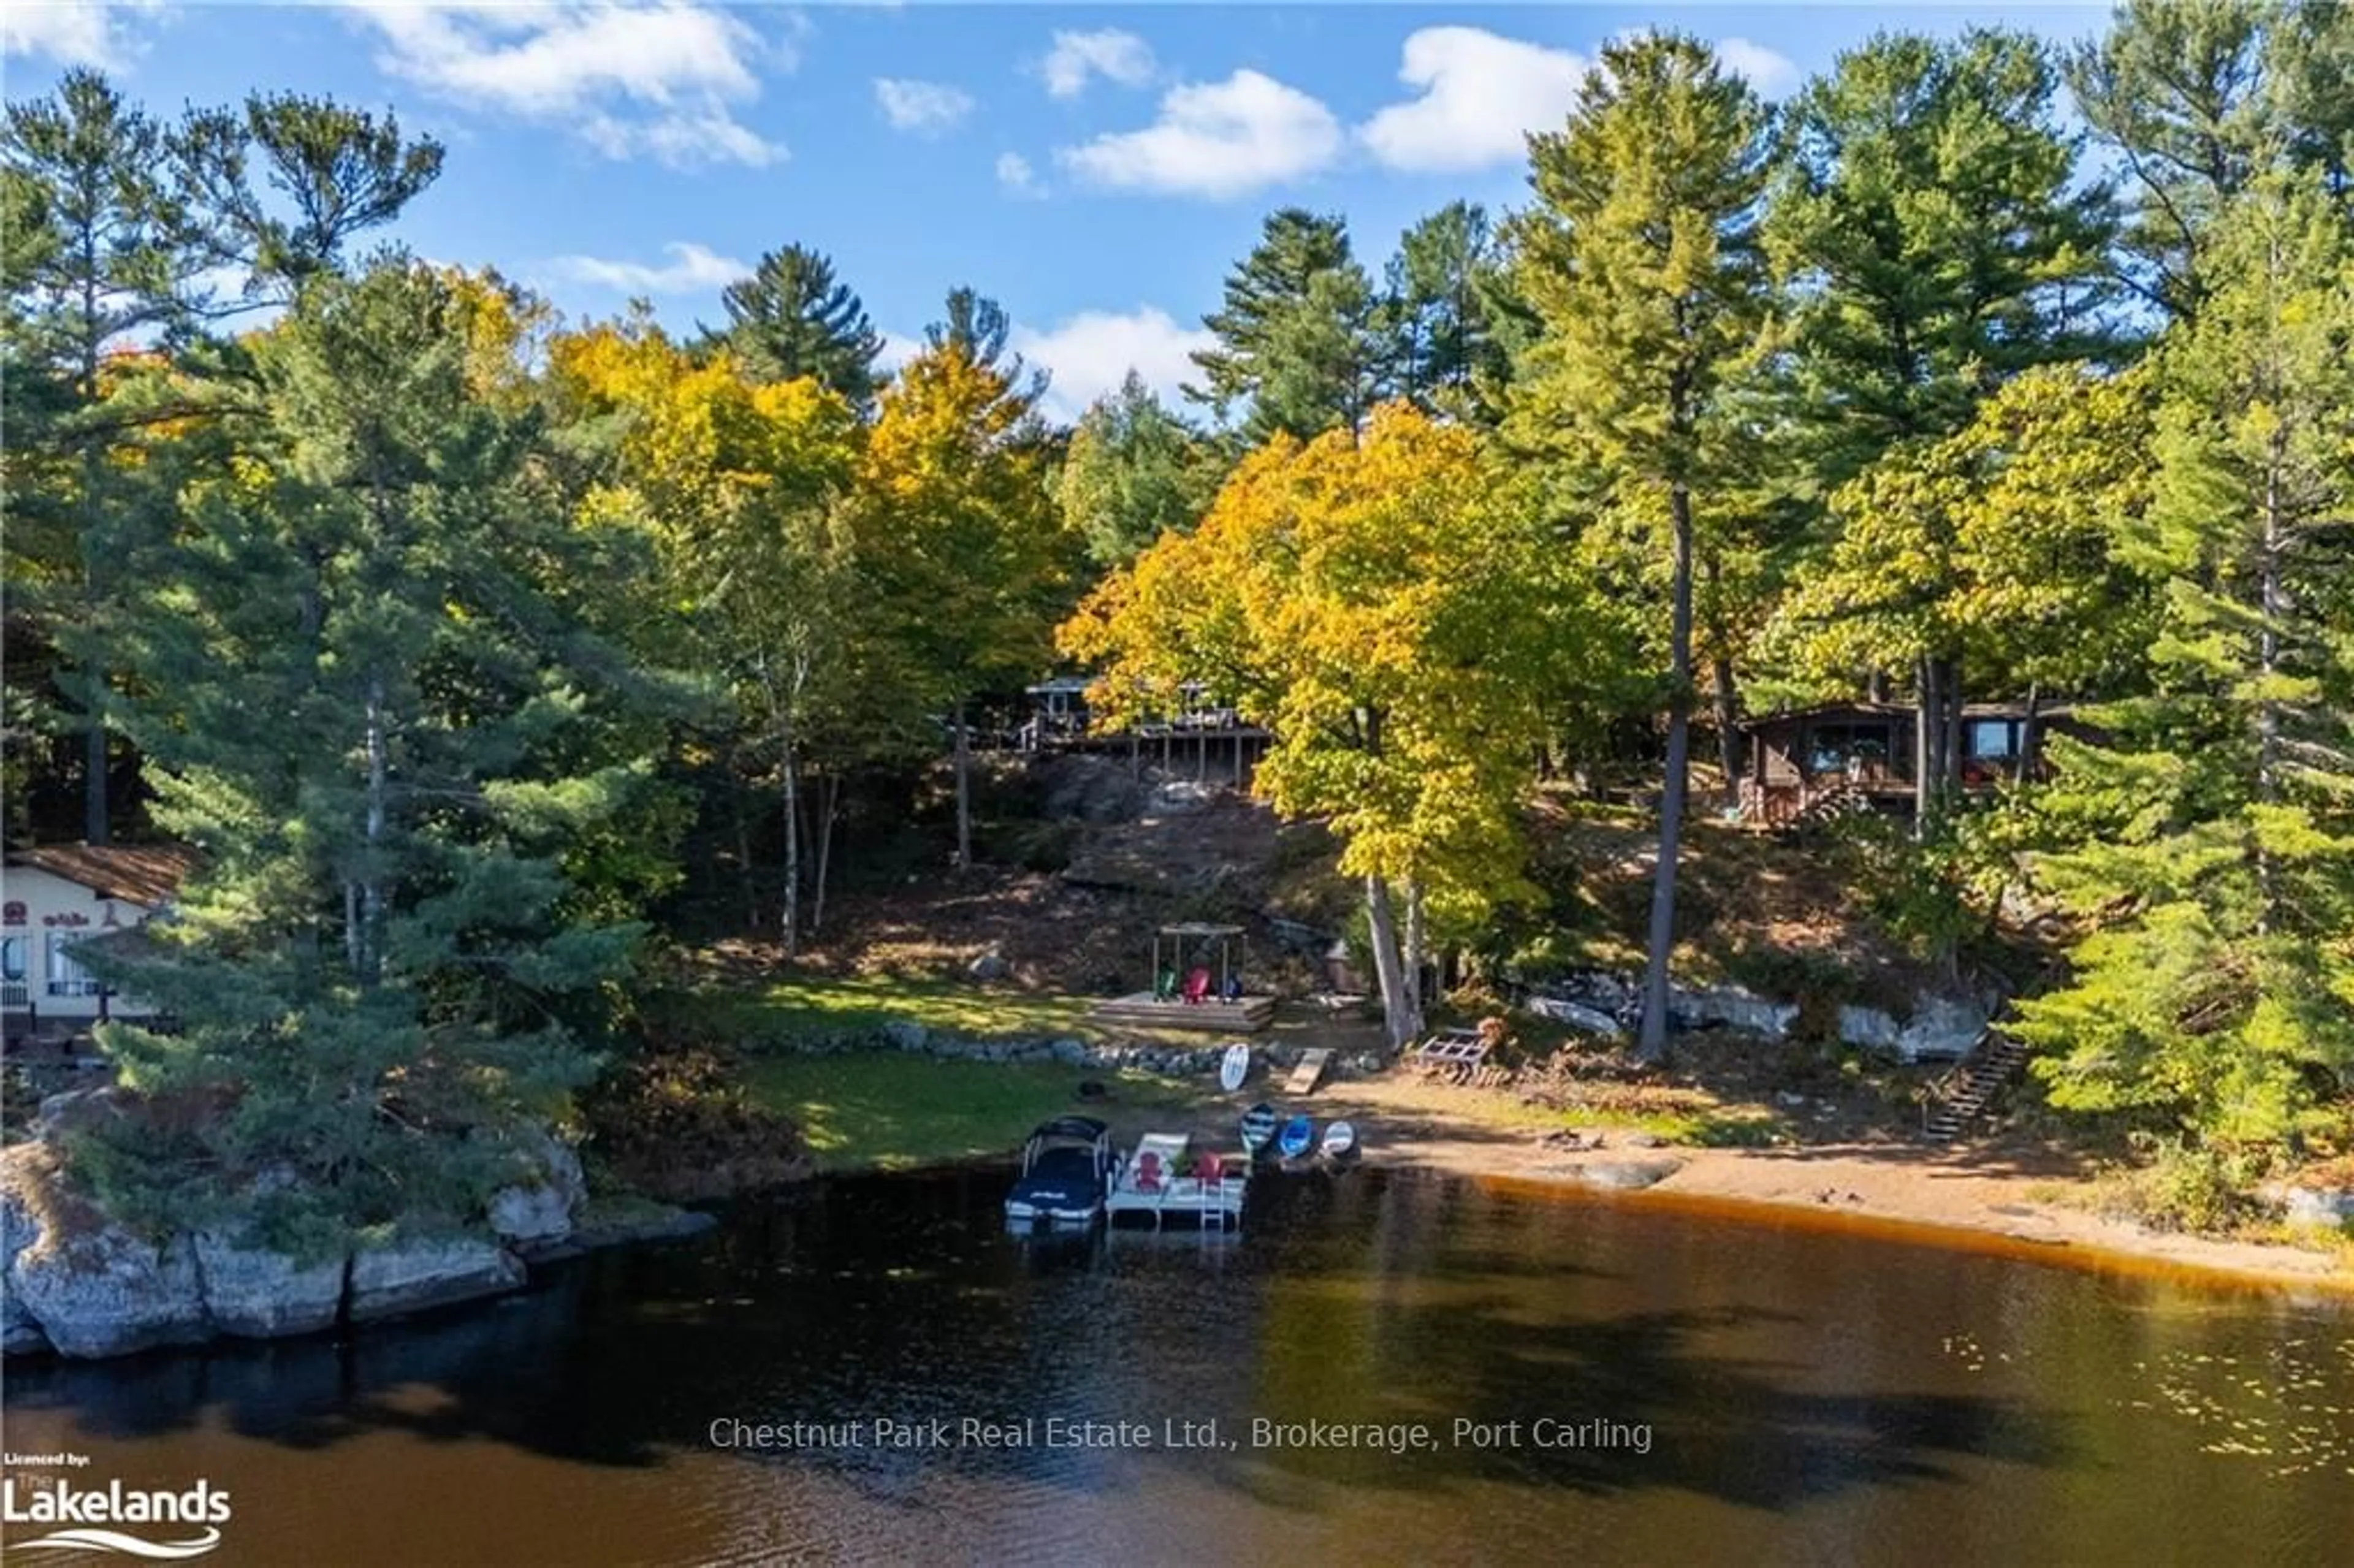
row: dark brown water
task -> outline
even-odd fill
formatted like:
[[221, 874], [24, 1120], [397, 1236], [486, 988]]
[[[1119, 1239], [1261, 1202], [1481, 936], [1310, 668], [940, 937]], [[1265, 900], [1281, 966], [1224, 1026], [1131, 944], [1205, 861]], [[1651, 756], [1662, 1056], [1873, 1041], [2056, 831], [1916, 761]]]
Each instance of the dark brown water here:
[[[745, 1208], [705, 1242], [584, 1259], [516, 1299], [332, 1340], [11, 1371], [6, 1448], [88, 1454], [88, 1481], [228, 1489], [235, 1510], [207, 1563], [387, 1564], [1018, 1562], [2068, 1563], [2347, 1562], [2354, 1531], [2354, 1319], [2339, 1306], [1614, 1204], [1526, 1195], [1432, 1177], [1362, 1172], [1270, 1190], [1240, 1240], [1130, 1235], [1061, 1248], [1011, 1241], [998, 1225], [1003, 1180], [981, 1176], [841, 1181], [790, 1204]], [[1257, 1421], [1426, 1426], [1429, 1447], [1256, 1446]], [[795, 1449], [716, 1448], [711, 1427], [726, 1423], [852, 1425]], [[1048, 1446], [1048, 1418], [1141, 1426], [1136, 1446]], [[892, 1446], [875, 1421], [928, 1428], [938, 1418], [948, 1446]], [[969, 1418], [1015, 1440], [986, 1446]]]

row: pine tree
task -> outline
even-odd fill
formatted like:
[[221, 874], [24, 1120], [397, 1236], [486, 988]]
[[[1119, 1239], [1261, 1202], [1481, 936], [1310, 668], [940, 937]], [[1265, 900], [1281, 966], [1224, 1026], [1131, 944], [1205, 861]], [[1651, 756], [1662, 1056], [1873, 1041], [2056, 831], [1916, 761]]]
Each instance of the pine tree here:
[[2349, 524], [2354, 511], [2354, 238], [2315, 175], [2265, 175], [2221, 214], [2204, 252], [2200, 310], [2161, 349], [2157, 491], [2147, 514], [2120, 530], [2118, 555], [2166, 584], [2164, 622], [2150, 650], [2156, 690], [2093, 715], [2110, 733], [2103, 746], [2057, 745], [2062, 773], [2048, 810], [2073, 825], [2079, 846], [2043, 860], [2041, 879], [2089, 924], [2068, 985], [2021, 1005], [2020, 1034], [2049, 1053], [2037, 1063], [2057, 1104], [2082, 1109], [2163, 1109], [2218, 1144], [2268, 1142], [2296, 1134], [2320, 1096], [2343, 1090], [2354, 1070], [2354, 613]]
[[730, 348], [753, 378], [771, 382], [811, 376], [863, 412], [872, 408], [877, 383], [875, 362], [885, 345], [857, 294], [836, 278], [830, 258], [795, 244], [762, 256], [752, 276], [728, 285], [722, 295], [728, 323], [710, 335]]
[[1952, 41], [1886, 34], [1840, 56], [1831, 75], [1815, 79], [1789, 103], [1784, 158], [1765, 225], [1770, 255], [1792, 291], [1793, 409], [1810, 440], [1805, 456], [1827, 492], [1903, 440], [1947, 437], [1967, 424], [1978, 402], [2009, 376], [2036, 365], [2080, 360], [2106, 347], [2107, 249], [2113, 228], [2106, 190], [2077, 183], [2076, 138], [2061, 128], [2054, 110], [2059, 74], [2043, 44], [2023, 34], [1977, 28]]
[[631, 927], [586, 919], [571, 903], [563, 856], [642, 787], [643, 769], [595, 738], [636, 685], [624, 661], [566, 616], [547, 585], [578, 570], [571, 532], [535, 482], [536, 418], [504, 408], [469, 376], [477, 353], [466, 297], [431, 271], [395, 257], [354, 281], [319, 277], [253, 349], [261, 406], [230, 461], [191, 468], [179, 487], [176, 538], [143, 565], [143, 602], [121, 654], [133, 679], [129, 727], [152, 761], [158, 821], [205, 857], [171, 920], [146, 927], [141, 946], [92, 957], [92, 967], [180, 1020], [178, 1033], [109, 1025], [101, 1039], [135, 1090], [213, 1096], [225, 1110], [199, 1120], [184, 1146], [111, 1152], [187, 1220], [190, 1202], [248, 1189], [266, 1230], [312, 1242], [421, 1212], [461, 1217], [515, 1171], [523, 1128], [552, 1116], [591, 1065], [576, 1031], [635, 938]]
[[2069, 62], [2068, 78], [2084, 120], [2123, 160], [2132, 205], [2121, 239], [2126, 280], [2146, 301], [2178, 317], [2194, 313], [2208, 290], [2201, 254], [2217, 216], [2278, 156], [2280, 130], [2275, 103], [2264, 90], [2265, 26], [2278, 9], [2272, 0], [2122, 0], [2107, 35], [2080, 46]]
[[1395, 395], [1430, 411], [1492, 425], [1499, 416], [1511, 371], [1511, 355], [1497, 318], [1511, 307], [1500, 298], [1509, 287], [1502, 248], [1483, 207], [1458, 200], [1423, 218], [1405, 232], [1387, 270], [1378, 330], [1387, 341], [1387, 383]]
[[1278, 430], [1307, 439], [1330, 429], [1355, 429], [1381, 393], [1374, 291], [1361, 265], [1353, 259], [1343, 218], [1285, 207], [1267, 218], [1260, 244], [1227, 276], [1222, 308], [1204, 319], [1219, 344], [1191, 356], [1203, 374], [1202, 387], [1187, 387], [1186, 396], [1209, 407], [1222, 424], [1248, 404], [1236, 433], [1243, 446], [1254, 446]]
[[1067, 525], [1084, 540], [1089, 557], [1101, 567], [1121, 567], [1164, 534], [1190, 529], [1204, 511], [1218, 477], [1213, 461], [1193, 433], [1130, 371], [1118, 392], [1102, 398], [1087, 409], [1073, 430], [1055, 489]]
[[1554, 455], [1596, 503], [1664, 514], [1670, 573], [1669, 736], [1640, 1050], [1653, 1059], [1664, 1054], [1678, 851], [1687, 789], [1692, 662], [1694, 495], [1721, 476], [1739, 439], [1722, 423], [1729, 385], [1754, 349], [1764, 317], [1764, 273], [1755, 225], [1766, 175], [1766, 114], [1752, 91], [1695, 39], [1656, 35], [1606, 47], [1565, 129], [1531, 138], [1536, 205], [1521, 228], [1519, 272], [1522, 293], [1544, 323], [1545, 335], [1526, 355], [1511, 423], [1519, 444]]
[[398, 119], [301, 93], [254, 93], [237, 108], [192, 111], [173, 142], [173, 162], [183, 201], [193, 210], [207, 214], [213, 261], [246, 270], [249, 302], [283, 302], [309, 279], [345, 269], [352, 239], [392, 222], [440, 175], [444, 148], [433, 138], [404, 139]]
[[[12, 224], [7, 257], [10, 484], [7, 515], [12, 580], [37, 590], [32, 609], [51, 624], [90, 623], [107, 618], [117, 590], [110, 567], [127, 547], [121, 509], [110, 504], [111, 453], [120, 435], [103, 410], [112, 357], [128, 345], [179, 330], [191, 317], [190, 284], [204, 260], [164, 171], [171, 132], [125, 100], [97, 71], [68, 71], [52, 98], [9, 104], [1, 142]], [[83, 836], [93, 844], [108, 842], [111, 830], [107, 711], [112, 677], [102, 644], [84, 662], [59, 672], [58, 695], [75, 713], [67, 722], [82, 734]], [[47, 483], [26, 483], [38, 471]]]

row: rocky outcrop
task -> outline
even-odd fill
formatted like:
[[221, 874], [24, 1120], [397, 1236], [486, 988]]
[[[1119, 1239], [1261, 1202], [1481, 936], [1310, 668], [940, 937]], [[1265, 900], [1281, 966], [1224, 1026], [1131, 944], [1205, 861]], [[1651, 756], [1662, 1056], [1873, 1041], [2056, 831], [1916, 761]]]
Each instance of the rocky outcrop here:
[[588, 1195], [579, 1159], [570, 1145], [549, 1134], [536, 1140], [534, 1179], [498, 1190], [487, 1204], [487, 1219], [492, 1231], [505, 1242], [543, 1244], [559, 1241], [568, 1235]]
[[2341, 1230], [2354, 1220], [2354, 1189], [2296, 1186], [2274, 1189], [2269, 1195], [2281, 1205], [2284, 1219], [2292, 1225], [2333, 1231]]
[[1988, 1026], [1990, 1012], [1976, 1001], [1932, 996], [1921, 999], [1909, 1020], [1901, 1023], [1892, 1013], [1874, 1008], [1841, 1005], [1838, 1013], [1840, 1037], [1844, 1044], [1893, 1054], [1907, 1062], [1967, 1056]]
[[110, 1357], [158, 1346], [201, 1342], [213, 1334], [191, 1242], [184, 1235], [158, 1245], [139, 1238], [110, 1222], [72, 1238], [46, 1235], [20, 1251], [8, 1270], [8, 1291], [58, 1353], [76, 1358]]
[[340, 1253], [306, 1265], [242, 1236], [208, 1230], [194, 1237], [194, 1250], [205, 1312], [217, 1332], [242, 1338], [275, 1338], [317, 1331], [334, 1325], [344, 1294], [345, 1260]]
[[47, 1336], [18, 1298], [13, 1283], [13, 1273], [18, 1255], [39, 1240], [39, 1228], [27, 1205], [12, 1187], [0, 1187], [0, 1353], [16, 1354], [50, 1349]]
[[350, 1261], [347, 1303], [350, 1320], [365, 1321], [504, 1292], [521, 1287], [525, 1277], [525, 1266], [505, 1248], [482, 1239], [461, 1235], [427, 1236], [400, 1237], [386, 1245], [361, 1248]]

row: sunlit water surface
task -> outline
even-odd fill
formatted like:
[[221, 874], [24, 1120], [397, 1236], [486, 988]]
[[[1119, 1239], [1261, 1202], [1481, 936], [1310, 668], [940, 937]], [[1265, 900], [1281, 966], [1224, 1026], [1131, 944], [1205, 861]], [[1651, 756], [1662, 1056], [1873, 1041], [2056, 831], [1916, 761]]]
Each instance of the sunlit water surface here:
[[[2333, 1303], [1791, 1228], [1368, 1171], [1259, 1187], [1241, 1238], [1122, 1234], [1068, 1245], [1010, 1239], [997, 1215], [1005, 1179], [983, 1174], [843, 1181], [737, 1212], [701, 1242], [606, 1254], [544, 1271], [528, 1295], [334, 1339], [9, 1371], [7, 1448], [90, 1455], [91, 1479], [228, 1489], [235, 1510], [208, 1563], [386, 1564], [1011, 1561], [1364, 1563], [2335, 1563], [2354, 1550], [2354, 1316]], [[1259, 1445], [1257, 1424], [1426, 1427], [1428, 1447]], [[715, 1446], [733, 1423], [831, 1426], [792, 1447]], [[1127, 1424], [1125, 1446], [1048, 1445], [1091, 1424]], [[938, 1420], [946, 1446], [893, 1444]]]

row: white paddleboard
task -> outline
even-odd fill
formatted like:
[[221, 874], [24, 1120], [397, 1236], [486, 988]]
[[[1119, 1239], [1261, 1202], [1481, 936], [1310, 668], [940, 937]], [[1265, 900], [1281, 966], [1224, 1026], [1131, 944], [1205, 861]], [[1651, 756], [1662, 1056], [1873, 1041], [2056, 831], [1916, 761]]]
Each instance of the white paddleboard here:
[[1250, 1053], [1247, 1045], [1239, 1043], [1229, 1046], [1224, 1054], [1220, 1070], [1220, 1083], [1227, 1093], [1239, 1089], [1245, 1081], [1249, 1069]]

